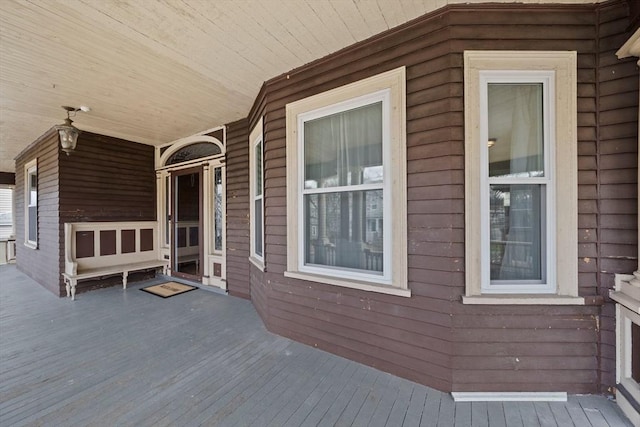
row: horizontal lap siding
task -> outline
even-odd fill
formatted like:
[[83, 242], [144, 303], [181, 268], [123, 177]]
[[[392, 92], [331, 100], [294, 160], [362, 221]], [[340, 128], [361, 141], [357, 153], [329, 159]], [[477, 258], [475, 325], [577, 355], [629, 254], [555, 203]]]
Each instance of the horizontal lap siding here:
[[246, 119], [227, 125], [226, 170], [226, 183], [227, 189], [226, 198], [226, 257], [227, 287], [229, 294], [247, 299], [251, 297], [250, 285], [249, 262], [249, 174], [248, 124]]
[[[17, 158], [16, 163], [15, 211], [16, 253], [16, 261], [18, 268], [56, 295], [61, 295], [60, 278], [61, 273], [58, 253], [60, 241], [59, 230], [59, 207], [58, 160], [60, 153], [57, 134], [54, 130], [50, 130], [41, 137]], [[38, 249], [33, 249], [25, 246], [25, 182], [24, 170], [25, 164], [34, 159], [38, 158]]]
[[[82, 132], [79, 138], [76, 150], [68, 156], [60, 155], [59, 160], [60, 210], [59, 233], [60, 269], [64, 271], [64, 223], [70, 222], [127, 221], [156, 221], [156, 179], [154, 165], [154, 148], [151, 146], [88, 132]], [[87, 280], [78, 283], [78, 292], [94, 288], [121, 284], [121, 277], [114, 277], [104, 280]], [[150, 276], [149, 274], [133, 273], [129, 279], [133, 281]]]
[[629, 24], [626, 7], [615, 6], [602, 8], [599, 17], [600, 38], [598, 47], [599, 55], [597, 80], [599, 87], [598, 110], [598, 194], [597, 211], [598, 215], [597, 254], [598, 293], [608, 300], [601, 313], [600, 332], [600, 353], [601, 391], [605, 392], [615, 385], [615, 307], [608, 297], [609, 289], [613, 289], [615, 273], [630, 273], [636, 269], [638, 264], [637, 226], [638, 202], [637, 186], [638, 96], [638, 73], [637, 58], [618, 59], [615, 53], [631, 35], [625, 31]]
[[[448, 53], [446, 21], [436, 19], [423, 25], [336, 55], [303, 70], [296, 70], [286, 77], [267, 82], [265, 113], [265, 213], [266, 271], [260, 294], [261, 302], [254, 301], [257, 307], [268, 303], [266, 325], [275, 332], [364, 363], [445, 390], [451, 388], [451, 324], [450, 307], [457, 295], [456, 287], [463, 286], [463, 152], [462, 134], [452, 136], [447, 122], [463, 123], [462, 106], [453, 96], [462, 93], [461, 78], [455, 68], [460, 59]], [[413, 296], [405, 298], [360, 291], [294, 279], [285, 278], [287, 222], [286, 217], [286, 103], [365, 78], [403, 65], [407, 66], [407, 147], [409, 191], [408, 216], [409, 283]]]
[[[252, 300], [271, 331], [443, 390], [598, 392], [599, 376], [599, 307], [466, 306], [459, 301], [464, 292], [464, 120], [462, 52], [466, 49], [504, 49], [578, 50], [579, 260], [579, 293], [585, 296], [603, 295], [607, 284], [601, 278], [603, 262], [625, 273], [626, 264], [618, 255], [635, 258], [635, 207], [626, 201], [635, 194], [636, 161], [619, 154], [620, 132], [629, 132], [636, 125], [637, 81], [629, 87], [612, 81], [607, 96], [602, 93], [602, 47], [598, 43], [598, 6], [451, 6], [267, 82], [250, 116], [253, 124], [264, 108], [265, 158], [265, 274], [251, 266]], [[412, 298], [395, 297], [283, 277], [286, 269], [286, 104], [400, 66], [407, 66], [408, 275]], [[597, 199], [604, 193], [617, 200], [615, 208], [606, 208]], [[626, 7], [619, 2], [610, 21], [624, 19]], [[598, 144], [606, 120], [610, 143]], [[629, 64], [615, 73], [625, 80]], [[632, 156], [636, 147], [627, 144], [624, 152]], [[603, 245], [604, 236], [613, 241]], [[606, 160], [602, 149], [610, 150]], [[610, 304], [601, 311], [611, 312]]]
[[[611, 322], [599, 321], [612, 314], [613, 306], [609, 304], [603, 307], [564, 307], [560, 308], [536, 307], [474, 307], [457, 305], [454, 314], [456, 344], [454, 362], [454, 389], [465, 391], [543, 391], [564, 390], [572, 392], [598, 392], [613, 384], [611, 371], [601, 378], [599, 370], [603, 368], [603, 353], [598, 344], [602, 328], [615, 328]], [[611, 286], [602, 276], [604, 258], [602, 254], [601, 234], [606, 228], [623, 229], [630, 234], [635, 228], [635, 209], [618, 202], [618, 209], [632, 210], [609, 220], [611, 227], [604, 227], [602, 210], [606, 191], [625, 194], [617, 198], [635, 197], [635, 177], [627, 189], [602, 188], [600, 177], [605, 169], [601, 152], [607, 142], [603, 141], [602, 128], [607, 118], [599, 108], [602, 96], [601, 69], [604, 56], [597, 35], [597, 14], [590, 8], [557, 10], [501, 13], [499, 17], [489, 12], [473, 14], [456, 13], [451, 18], [452, 46], [461, 52], [465, 49], [529, 49], [574, 50], [578, 51], [578, 178], [579, 294], [585, 296], [606, 295]], [[634, 84], [616, 86], [621, 93], [619, 99], [609, 101], [613, 110], [637, 103], [637, 70], [634, 70]], [[632, 155], [627, 168], [623, 157], [609, 158], [610, 169], [633, 169], [622, 173], [626, 177], [635, 176], [636, 157]], [[634, 264], [616, 258], [616, 264], [609, 262], [609, 274], [632, 271]], [[619, 32], [627, 26], [625, 6], [620, 3], [616, 6]], [[630, 122], [619, 126], [625, 129], [637, 129], [637, 112], [622, 115]], [[612, 249], [632, 251], [637, 246], [634, 238], [623, 248], [616, 244]], [[637, 139], [633, 130], [633, 142], [627, 152], [635, 153]], [[509, 25], [493, 27], [492, 23], [506, 21]], [[617, 122], [622, 116], [616, 112], [610, 120]], [[514, 29], [520, 27], [526, 30], [518, 37]], [[609, 62], [613, 62], [612, 52], [606, 52]], [[628, 68], [616, 60], [614, 67]], [[622, 35], [617, 46], [621, 46], [625, 39]], [[605, 348], [607, 356], [615, 353]], [[613, 345], [612, 337], [604, 337]], [[554, 25], [560, 18], [562, 26]], [[535, 15], [535, 25], [531, 20]]]

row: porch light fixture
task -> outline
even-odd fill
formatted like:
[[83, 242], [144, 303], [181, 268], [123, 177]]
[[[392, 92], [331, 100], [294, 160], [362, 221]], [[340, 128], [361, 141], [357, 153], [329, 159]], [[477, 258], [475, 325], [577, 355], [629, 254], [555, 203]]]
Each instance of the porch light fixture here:
[[78, 111], [82, 111], [86, 112], [90, 111], [90, 107], [82, 106], [78, 108], [66, 106], [62, 106], [63, 109], [67, 111], [67, 117], [63, 124], [54, 126], [58, 131], [62, 150], [68, 155], [75, 150], [78, 137], [81, 131], [72, 125], [73, 122], [70, 118], [70, 114]]

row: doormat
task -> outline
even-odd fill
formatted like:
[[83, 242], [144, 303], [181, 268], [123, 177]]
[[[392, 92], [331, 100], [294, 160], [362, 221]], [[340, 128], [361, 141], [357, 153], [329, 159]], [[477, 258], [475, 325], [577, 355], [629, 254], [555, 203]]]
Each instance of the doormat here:
[[159, 296], [163, 298], [167, 298], [197, 289], [197, 287], [183, 284], [175, 282], [167, 282], [165, 283], [146, 287], [140, 289], [143, 291]]

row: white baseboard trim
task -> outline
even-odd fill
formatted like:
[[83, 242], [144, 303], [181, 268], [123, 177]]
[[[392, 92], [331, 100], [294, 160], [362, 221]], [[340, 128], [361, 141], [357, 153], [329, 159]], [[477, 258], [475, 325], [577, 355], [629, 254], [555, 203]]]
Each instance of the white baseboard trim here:
[[546, 401], [567, 402], [567, 392], [452, 392], [451, 394], [455, 402], [468, 402], [491, 401]]

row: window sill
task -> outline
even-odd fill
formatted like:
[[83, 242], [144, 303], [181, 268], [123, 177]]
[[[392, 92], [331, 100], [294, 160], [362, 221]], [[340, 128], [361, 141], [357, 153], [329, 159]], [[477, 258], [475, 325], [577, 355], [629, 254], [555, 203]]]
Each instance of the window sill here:
[[506, 295], [484, 295], [462, 296], [462, 300], [463, 304], [476, 305], [586, 305], [585, 298], [581, 297], [554, 295], [526, 294], [514, 295]]
[[24, 246], [31, 249], [38, 249], [38, 247], [37, 243], [29, 242], [24, 242]]
[[251, 256], [248, 258], [251, 263], [261, 271], [264, 272], [265, 270], [264, 262], [257, 259], [257, 258]]
[[411, 293], [410, 289], [406, 289], [363, 282], [313, 274], [290, 271], [285, 271], [284, 274], [287, 277], [321, 283], [349, 288], [365, 291], [405, 297], [411, 297]]

